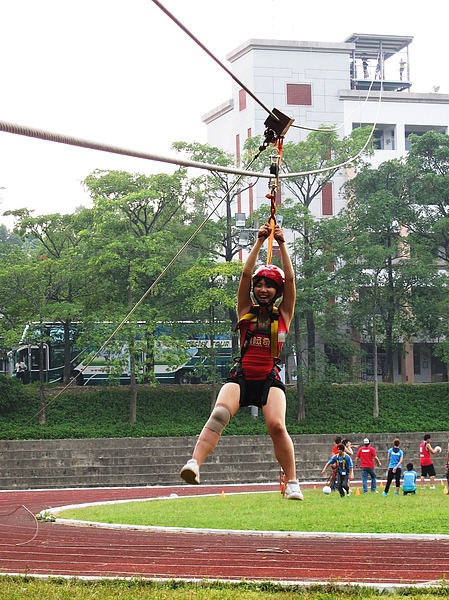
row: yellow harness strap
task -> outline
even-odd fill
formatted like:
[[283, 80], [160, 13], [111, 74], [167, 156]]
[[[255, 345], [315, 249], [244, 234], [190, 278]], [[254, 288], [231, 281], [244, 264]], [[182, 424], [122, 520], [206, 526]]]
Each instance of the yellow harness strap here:
[[[275, 318], [271, 318], [270, 331], [270, 353], [271, 357], [275, 359], [278, 358], [278, 327], [279, 311], [277, 307], [273, 307], [271, 315]], [[258, 314], [253, 312], [249, 312], [242, 317], [239, 321], [236, 328], [238, 330], [242, 321], [249, 321], [252, 323], [256, 323], [258, 319]], [[259, 308], [257, 305], [253, 308]]]
[[270, 329], [271, 337], [271, 345], [270, 343], [271, 357], [274, 358], [278, 358], [278, 321], [279, 315], [277, 307], [273, 307], [273, 311], [276, 315], [276, 318], [271, 320], [271, 325]]

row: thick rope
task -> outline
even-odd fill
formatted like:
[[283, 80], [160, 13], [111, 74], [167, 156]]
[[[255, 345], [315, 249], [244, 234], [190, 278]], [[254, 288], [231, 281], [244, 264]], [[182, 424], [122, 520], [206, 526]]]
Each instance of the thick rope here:
[[264, 178], [268, 178], [271, 176], [264, 172], [254, 172], [241, 169], [187, 160], [177, 157], [173, 158], [102, 143], [98, 142], [40, 129], [30, 127], [5, 121], [0, 121], [0, 131], [32, 138], [95, 150], [137, 158], [148, 160], [201, 169], [238, 175]]

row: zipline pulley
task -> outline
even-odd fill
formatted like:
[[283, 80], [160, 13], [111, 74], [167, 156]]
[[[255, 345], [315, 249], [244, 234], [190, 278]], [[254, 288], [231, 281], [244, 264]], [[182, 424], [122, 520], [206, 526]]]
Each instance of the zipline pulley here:
[[260, 148], [261, 152], [270, 145], [276, 144], [280, 137], [284, 137], [291, 125], [293, 124], [294, 120], [275, 108], [273, 108], [272, 113], [267, 118], [264, 123], [265, 127], [264, 136], [264, 141]]

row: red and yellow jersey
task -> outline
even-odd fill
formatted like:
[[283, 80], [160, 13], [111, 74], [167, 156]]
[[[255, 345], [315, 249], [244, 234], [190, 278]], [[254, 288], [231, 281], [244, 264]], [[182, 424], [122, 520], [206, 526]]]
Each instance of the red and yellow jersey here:
[[[242, 320], [239, 325], [241, 336], [241, 348], [245, 340], [249, 327], [253, 333], [246, 350], [242, 358], [241, 363], [245, 374], [245, 378], [249, 380], [262, 380], [266, 378], [273, 368], [274, 362], [271, 350], [271, 323], [270, 319], [264, 321], [258, 316], [255, 321], [246, 320]], [[280, 353], [285, 337], [288, 332], [285, 322], [281, 314], [279, 313], [277, 333], [277, 348], [276, 357]]]

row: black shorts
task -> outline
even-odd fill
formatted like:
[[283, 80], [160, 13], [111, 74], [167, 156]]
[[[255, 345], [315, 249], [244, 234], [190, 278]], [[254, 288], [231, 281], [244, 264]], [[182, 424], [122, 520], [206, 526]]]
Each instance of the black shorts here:
[[431, 465], [421, 466], [421, 476], [424, 477], [431, 477], [436, 475], [435, 467], [432, 463]]
[[[266, 404], [268, 395], [269, 388], [274, 387], [281, 389], [285, 394], [285, 386], [281, 380], [270, 378], [266, 380], [245, 380], [244, 385], [244, 394], [241, 385], [239, 390], [241, 390], [239, 403], [241, 407], [254, 406], [261, 408]], [[225, 381], [239, 384], [239, 378], [231, 375]]]

